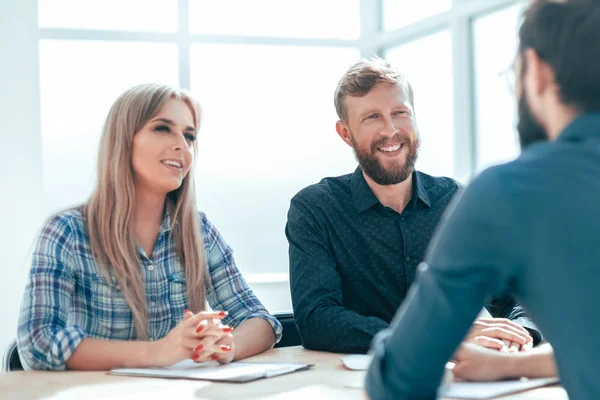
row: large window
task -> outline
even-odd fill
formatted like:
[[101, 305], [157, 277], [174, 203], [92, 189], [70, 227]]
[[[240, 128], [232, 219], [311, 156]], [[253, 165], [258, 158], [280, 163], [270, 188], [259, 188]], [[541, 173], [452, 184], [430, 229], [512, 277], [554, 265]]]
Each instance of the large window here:
[[517, 25], [522, 7], [518, 5], [477, 18], [473, 24], [476, 103], [476, 170], [480, 171], [486, 167], [513, 159], [519, 154], [518, 140], [516, 132], [516, 101], [505, 75], [509, 72], [516, 53], [517, 37]]
[[216, 225], [235, 252], [238, 265], [265, 305], [272, 310], [291, 308], [287, 281], [288, 261], [284, 228], [291, 197], [304, 187], [328, 176], [352, 172], [356, 165], [352, 152], [335, 133], [336, 114], [333, 105], [333, 93], [337, 82], [348, 66], [359, 59], [360, 0], [310, 0], [299, 2], [268, 0], [247, 1], [243, 0], [104, 0], [100, 1], [40, 0], [38, 10], [41, 39], [39, 45], [43, 171], [46, 212], [51, 213], [83, 202], [88, 198], [95, 183], [98, 145], [104, 119], [117, 96], [132, 85], [148, 82], [159, 82], [189, 88], [202, 105], [203, 117], [196, 170], [199, 206]]
[[[422, 141], [417, 168], [429, 174], [457, 177], [457, 165], [469, 165], [468, 173], [515, 156], [518, 151], [514, 134], [514, 101], [498, 74], [513, 58], [518, 11], [517, 0], [433, 0], [429, 1], [372, 0], [38, 0], [42, 153], [46, 214], [86, 201], [95, 182], [97, 148], [103, 122], [114, 99], [130, 85], [148, 82], [160, 82], [189, 88], [202, 105], [203, 119], [199, 139], [196, 181], [199, 204], [234, 249], [238, 265], [256, 292], [271, 311], [290, 308], [287, 245], [284, 230], [290, 198], [301, 189], [325, 177], [351, 173], [356, 165], [352, 152], [336, 134], [333, 92], [339, 79], [348, 66], [362, 57], [382, 56], [403, 71], [414, 87], [416, 117]], [[471, 77], [459, 73], [465, 65], [476, 72], [471, 90]], [[470, 147], [454, 139], [467, 137]], [[461, 95], [470, 101], [453, 104]]]
[[383, 21], [385, 30], [391, 30], [403, 27], [417, 22], [441, 12], [449, 10], [452, 4], [452, 0], [429, 0], [423, 1], [389, 0], [383, 0]]
[[176, 44], [168, 43], [121, 42], [65, 40], [41, 40], [40, 45], [40, 87], [44, 186], [48, 211], [53, 212], [83, 202], [88, 197], [95, 182], [96, 161], [100, 134], [106, 116], [111, 105], [120, 93], [135, 84], [146, 82], [162, 82], [174, 85], [178, 83], [177, 57], [178, 52]]
[[360, 29], [359, 0], [304, 0], [300, 1], [280, 0], [190, 0], [190, 28], [193, 33], [277, 37], [355, 39], [359, 37]]
[[421, 136], [421, 146], [417, 163], [417, 168], [422, 171], [433, 175], [454, 176], [454, 161], [452, 81], [453, 72], [452, 67], [452, 42], [450, 32], [445, 30], [401, 46], [392, 48], [386, 52], [386, 57], [391, 63], [402, 71], [413, 87], [415, 99], [415, 114], [419, 131]]
[[177, 0], [38, 0], [38, 14], [39, 26], [43, 28], [66, 28], [92, 30], [137, 31], [156, 32], [175, 32], [177, 28]]
[[340, 139], [335, 130], [336, 115], [333, 103], [333, 93], [340, 76], [359, 56], [357, 49], [282, 46], [228, 45], [193, 45], [191, 53], [192, 91], [204, 105], [204, 119], [199, 141], [200, 153], [198, 165], [198, 197], [201, 205], [235, 250], [239, 265], [244, 273], [287, 273], [288, 247], [284, 232], [291, 197], [302, 188], [318, 181], [324, 177], [352, 172], [356, 165], [350, 148]]

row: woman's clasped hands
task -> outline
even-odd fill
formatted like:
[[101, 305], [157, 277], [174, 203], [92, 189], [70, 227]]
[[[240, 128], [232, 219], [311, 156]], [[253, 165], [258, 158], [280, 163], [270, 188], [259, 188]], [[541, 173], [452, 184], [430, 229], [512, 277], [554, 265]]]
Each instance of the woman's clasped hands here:
[[214, 361], [224, 364], [233, 361], [235, 354], [234, 337], [232, 333], [233, 329], [221, 321], [227, 316], [227, 312], [223, 311], [208, 312], [204, 311], [194, 314], [190, 310], [185, 310], [182, 321], [163, 338], [150, 344], [154, 346], [151, 352], [153, 360], [152, 364], [163, 367], [172, 365], [186, 359], [190, 359], [198, 363]]

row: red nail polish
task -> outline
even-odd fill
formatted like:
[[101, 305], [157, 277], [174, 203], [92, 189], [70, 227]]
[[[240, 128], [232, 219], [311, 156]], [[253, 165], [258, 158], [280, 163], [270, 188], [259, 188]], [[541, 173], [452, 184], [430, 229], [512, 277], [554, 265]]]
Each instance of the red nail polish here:
[[190, 310], [189, 309], [185, 309], [184, 312], [184, 314], [189, 312]]
[[199, 361], [200, 356], [196, 354], [194, 355], [190, 358], [194, 361]]
[[222, 311], [217, 314], [221, 317], [225, 317], [226, 315], [226, 313]]
[[212, 355], [211, 358], [212, 360], [217, 361], [221, 358], [220, 357], [216, 355]]
[[198, 333], [199, 333], [205, 328], [202, 326], [198, 326], [200, 327], [197, 327], [195, 332]]
[[233, 328], [229, 327], [225, 328], [223, 328], [223, 332], [228, 333], [232, 332], [233, 330]]
[[221, 348], [222, 351], [230, 351], [231, 349], [231, 347], [227, 345], [222, 345]]
[[194, 353], [197, 353], [203, 350], [203, 346], [204, 345], [200, 344], [194, 349]]

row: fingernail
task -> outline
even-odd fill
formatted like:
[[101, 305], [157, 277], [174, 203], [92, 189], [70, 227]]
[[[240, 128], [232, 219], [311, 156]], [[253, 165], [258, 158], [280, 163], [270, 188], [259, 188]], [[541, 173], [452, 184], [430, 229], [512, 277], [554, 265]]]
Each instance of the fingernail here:
[[185, 309], [184, 312], [184, 314], [190, 312], [189, 309]]
[[190, 358], [194, 361], [199, 361], [200, 357], [200, 356], [196, 354], [194, 355]]
[[220, 357], [216, 355], [212, 355], [211, 358], [212, 360], [217, 361], [221, 358]]
[[217, 314], [221, 317], [225, 317], [227, 315], [226, 312], [222, 311]]
[[198, 353], [198, 352], [202, 351], [203, 347], [203, 346], [204, 345], [200, 344], [194, 349], [194, 353]]
[[203, 326], [198, 326], [195, 331], [196, 333], [200, 333], [204, 328]]
[[233, 330], [233, 328], [229, 327], [225, 327], [227, 328], [223, 328], [223, 332], [228, 333], [232, 332]]
[[222, 345], [221, 348], [222, 351], [229, 351], [231, 350], [231, 346], [227, 345]]

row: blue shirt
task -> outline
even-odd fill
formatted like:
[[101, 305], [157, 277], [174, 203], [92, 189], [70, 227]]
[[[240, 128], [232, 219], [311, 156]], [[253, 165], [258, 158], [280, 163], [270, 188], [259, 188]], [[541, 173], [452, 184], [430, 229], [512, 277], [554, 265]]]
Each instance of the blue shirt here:
[[[33, 255], [31, 268], [20, 312], [17, 341], [20, 357], [25, 369], [64, 370], [66, 361], [85, 337], [111, 340], [136, 340], [132, 312], [120, 291], [114, 276], [108, 282], [103, 276], [91, 252], [89, 237], [81, 207], [55, 215], [43, 228]], [[182, 265], [178, 261], [174, 241], [169, 239], [171, 224], [169, 216], [165, 214], [151, 258], [140, 248], [142, 278], [145, 286], [148, 311], [148, 332], [151, 341], [162, 338], [183, 319], [184, 310], [189, 308], [185, 275]], [[229, 311], [223, 322], [235, 328], [245, 320], [258, 317], [267, 320], [272, 327], [277, 341], [281, 338], [282, 326], [267, 311], [244, 281], [234, 261], [232, 250], [204, 214], [200, 213], [205, 255], [210, 279], [206, 286], [208, 303], [212, 309]]]
[[596, 315], [600, 307], [600, 228], [600, 113], [592, 113], [580, 117], [571, 123], [554, 142], [542, 142], [529, 146], [516, 161], [487, 170], [472, 182], [444, 220], [442, 229], [435, 235], [430, 252], [420, 270], [416, 284], [388, 330], [376, 338], [373, 345], [375, 356], [367, 377], [366, 388], [371, 399], [434, 399], [447, 361], [469, 329], [487, 295], [508, 291], [516, 295], [554, 348], [560, 378], [571, 400], [600, 399], [600, 323]]

